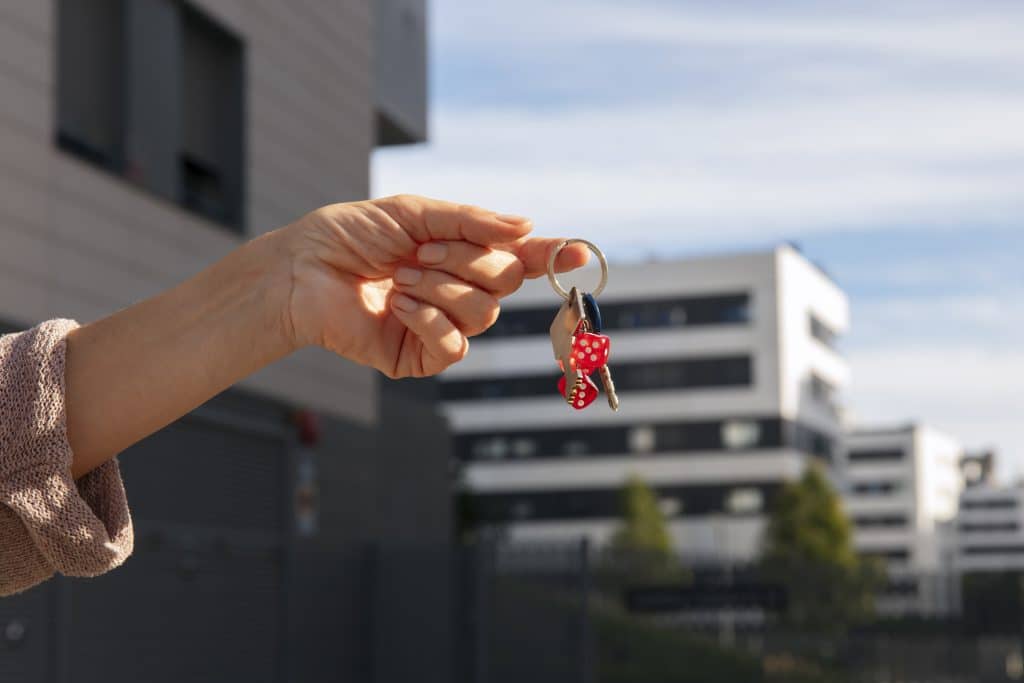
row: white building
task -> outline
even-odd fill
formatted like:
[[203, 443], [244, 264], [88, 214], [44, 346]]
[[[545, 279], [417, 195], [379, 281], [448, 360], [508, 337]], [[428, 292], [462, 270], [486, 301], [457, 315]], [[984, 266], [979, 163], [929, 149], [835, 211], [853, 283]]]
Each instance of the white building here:
[[855, 527], [854, 542], [859, 553], [883, 557], [892, 571], [938, 571], [946, 565], [940, 527], [955, 517], [962, 484], [960, 465], [963, 449], [954, 439], [924, 425], [910, 424], [890, 429], [857, 429], [844, 434], [839, 474], [847, 511]]
[[962, 573], [989, 571], [1024, 570], [1024, 490], [1021, 486], [1005, 487], [990, 485], [981, 485], [966, 488], [960, 497], [960, 509], [956, 524], [957, 544], [956, 569]]
[[[781, 246], [769, 251], [689, 260], [613, 267], [600, 303], [612, 346], [611, 365], [622, 408], [613, 414], [602, 399], [582, 411], [572, 410], [555, 390], [559, 375], [547, 331], [561, 301], [544, 279], [530, 282], [507, 303], [494, 330], [473, 342], [468, 358], [443, 376], [445, 408], [456, 434], [456, 448], [478, 522], [503, 527], [513, 540], [544, 540], [586, 536], [599, 544], [608, 540], [618, 525], [620, 485], [634, 473], [658, 490], [678, 548], [691, 553], [726, 553], [739, 560], [757, 553], [767, 501], [782, 482], [799, 477], [809, 457], [829, 458], [839, 429], [834, 393], [847, 382], [848, 368], [834, 347], [834, 339], [848, 327], [848, 303], [839, 287], [791, 246]], [[573, 277], [582, 288], [597, 279], [592, 270]]]

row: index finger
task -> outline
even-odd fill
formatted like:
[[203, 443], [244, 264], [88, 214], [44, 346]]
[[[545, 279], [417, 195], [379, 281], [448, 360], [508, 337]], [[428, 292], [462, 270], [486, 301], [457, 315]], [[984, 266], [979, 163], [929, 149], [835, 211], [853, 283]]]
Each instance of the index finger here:
[[532, 229], [532, 222], [524, 217], [497, 213], [475, 206], [410, 195], [398, 195], [373, 201], [402, 227], [419, 244], [441, 240], [463, 240], [482, 246], [488, 246], [516, 241], [525, 237]]
[[[546, 274], [548, 257], [552, 249], [562, 242], [565, 238], [544, 238], [538, 237], [521, 240], [513, 249], [525, 268], [525, 278], [535, 278]], [[567, 272], [586, 265], [590, 257], [590, 251], [585, 245], [578, 243], [567, 245], [558, 255], [555, 265], [555, 272]]]

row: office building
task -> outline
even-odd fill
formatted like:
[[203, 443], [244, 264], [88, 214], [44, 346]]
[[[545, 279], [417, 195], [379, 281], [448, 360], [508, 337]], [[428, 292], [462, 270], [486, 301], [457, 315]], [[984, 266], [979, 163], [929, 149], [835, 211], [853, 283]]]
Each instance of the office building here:
[[1016, 571], [1024, 570], [1024, 489], [1020, 486], [1001, 486], [991, 484], [967, 487], [961, 495], [959, 512], [956, 522], [957, 551], [956, 568], [961, 573]]
[[926, 425], [914, 423], [893, 428], [852, 429], [844, 434], [838, 471], [847, 511], [855, 528], [854, 543], [858, 552], [883, 558], [892, 570], [936, 571], [945, 566], [940, 526], [955, 518], [962, 482], [960, 467], [963, 450], [957, 441]]
[[[598, 545], [608, 542], [618, 525], [620, 487], [634, 474], [656, 489], [677, 547], [686, 552], [749, 559], [757, 553], [768, 503], [781, 484], [799, 476], [810, 459], [829, 463], [839, 428], [835, 395], [847, 381], [847, 367], [835, 344], [849, 322], [846, 296], [831, 279], [790, 245], [765, 251], [664, 262], [612, 266], [608, 285], [599, 302], [612, 347], [610, 362], [622, 407], [614, 414], [602, 399], [582, 411], [573, 410], [555, 390], [559, 375], [547, 331], [561, 301], [544, 278], [529, 282], [506, 303], [495, 327], [472, 344], [468, 359], [443, 375], [442, 396], [454, 432], [470, 519], [518, 541], [550, 541], [586, 536]], [[592, 270], [567, 277], [584, 287], [598, 277]]]

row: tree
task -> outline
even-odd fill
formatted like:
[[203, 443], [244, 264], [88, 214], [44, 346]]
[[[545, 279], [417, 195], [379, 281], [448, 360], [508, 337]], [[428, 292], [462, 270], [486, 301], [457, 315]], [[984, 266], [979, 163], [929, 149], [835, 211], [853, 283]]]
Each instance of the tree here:
[[665, 517], [659, 505], [655, 492], [638, 477], [632, 476], [624, 484], [621, 493], [622, 525], [612, 538], [610, 558], [612, 566], [604, 567], [609, 576], [617, 581], [630, 582], [665, 582], [679, 580], [685, 576], [675, 560]]
[[827, 629], [842, 628], [873, 613], [873, 596], [882, 578], [879, 564], [858, 557], [852, 546], [852, 531], [837, 495], [819, 466], [815, 465], [808, 468], [798, 482], [786, 484], [776, 498], [764, 539], [763, 569], [768, 577], [786, 588], [786, 617], [796, 625]]
[[668, 532], [665, 518], [659, 506], [656, 495], [651, 488], [638, 477], [632, 476], [625, 483], [621, 492], [621, 500], [623, 519], [623, 525], [615, 534], [612, 541], [613, 547], [617, 549], [643, 552], [666, 556], [671, 554], [671, 542]]

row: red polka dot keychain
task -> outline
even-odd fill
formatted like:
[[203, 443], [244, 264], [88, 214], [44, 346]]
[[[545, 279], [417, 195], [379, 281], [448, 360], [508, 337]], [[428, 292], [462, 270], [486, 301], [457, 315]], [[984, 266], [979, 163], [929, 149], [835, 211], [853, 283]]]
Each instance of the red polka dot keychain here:
[[[554, 249], [548, 259], [547, 274], [552, 287], [564, 300], [549, 330], [555, 357], [563, 374], [558, 383], [558, 389], [569, 405], [578, 410], [585, 408], [598, 398], [598, 388], [589, 375], [597, 371], [611, 410], [618, 411], [619, 402], [607, 363], [610, 356], [610, 339], [602, 331], [601, 315], [596, 299], [607, 283], [608, 269], [606, 258], [599, 248], [589, 241], [574, 238], [565, 240]], [[567, 292], [559, 282], [554, 271], [555, 260], [563, 248], [574, 243], [584, 243], [597, 257], [601, 267], [601, 281], [592, 293], [581, 293], [575, 286]]]

